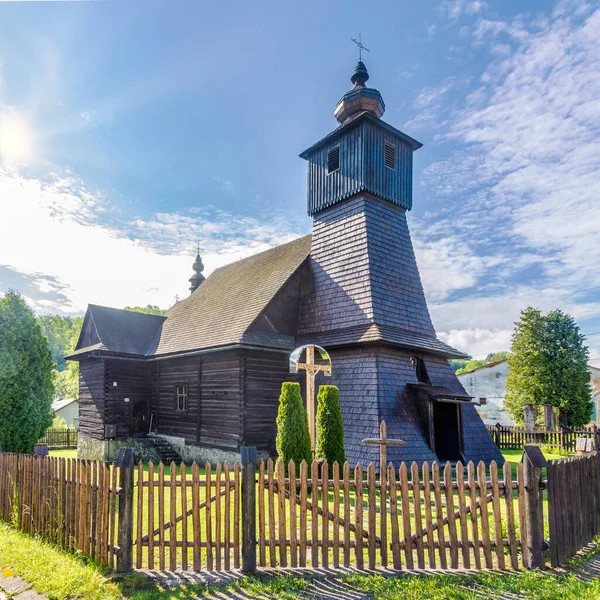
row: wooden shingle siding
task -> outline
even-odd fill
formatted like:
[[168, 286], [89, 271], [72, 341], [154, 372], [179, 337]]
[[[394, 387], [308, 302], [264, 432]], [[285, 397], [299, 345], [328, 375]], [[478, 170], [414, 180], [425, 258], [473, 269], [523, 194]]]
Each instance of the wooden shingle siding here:
[[79, 431], [85, 435], [97, 439], [104, 439], [105, 388], [105, 359], [89, 359], [80, 362], [79, 377]]
[[[312, 215], [354, 195], [366, 192], [376, 195], [408, 210], [412, 207], [412, 149], [410, 145], [392, 133], [370, 121], [363, 121], [349, 128], [345, 135], [334, 139], [320, 147], [308, 157], [308, 214]], [[339, 168], [332, 173], [328, 172], [328, 156], [330, 151], [339, 146]], [[395, 167], [391, 169], [385, 165], [385, 143], [391, 144], [395, 150]]]
[[399, 207], [374, 199], [367, 199], [365, 205], [370, 275], [374, 320], [378, 325], [387, 325], [435, 337], [435, 332], [429, 313], [409, 232], [405, 211]]
[[[300, 316], [298, 335], [305, 336], [314, 332], [320, 334], [329, 331], [339, 331], [340, 336], [344, 335], [343, 330], [370, 323], [425, 335], [435, 340], [435, 333], [429, 314], [409, 233], [405, 212], [402, 208], [369, 196], [359, 196], [322, 212], [315, 217], [310, 264], [314, 281], [313, 291], [303, 301]], [[335, 339], [330, 336], [329, 343], [335, 343]]]
[[370, 437], [376, 437], [378, 430], [378, 413], [376, 349], [366, 347], [342, 350], [334, 350], [330, 352], [333, 368], [332, 377], [317, 376], [317, 386], [325, 384], [335, 385], [339, 387], [347, 459], [353, 467], [358, 460], [365, 466], [378, 455], [378, 449], [361, 443], [363, 438]]
[[369, 275], [369, 262], [367, 252], [366, 224], [363, 198], [357, 198], [335, 206], [319, 215], [314, 222], [312, 249], [309, 265], [313, 276], [313, 290], [302, 301], [298, 331], [298, 335], [334, 330], [370, 323], [373, 316]]

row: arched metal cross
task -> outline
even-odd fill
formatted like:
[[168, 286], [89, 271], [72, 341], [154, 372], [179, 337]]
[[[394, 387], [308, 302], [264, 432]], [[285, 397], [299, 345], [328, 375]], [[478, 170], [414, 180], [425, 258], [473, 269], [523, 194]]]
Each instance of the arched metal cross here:
[[[311, 441], [311, 448], [314, 457], [315, 447], [315, 377], [319, 372], [323, 372], [325, 376], [331, 376], [331, 360], [326, 350], [319, 346], [315, 345], [304, 345], [294, 350], [290, 357], [290, 373], [297, 373], [299, 369], [306, 371], [306, 401], [309, 430]], [[325, 364], [316, 364], [314, 358], [316, 348], [319, 353], [322, 360], [326, 361]], [[304, 364], [299, 362], [301, 355], [306, 350], [306, 356]]]

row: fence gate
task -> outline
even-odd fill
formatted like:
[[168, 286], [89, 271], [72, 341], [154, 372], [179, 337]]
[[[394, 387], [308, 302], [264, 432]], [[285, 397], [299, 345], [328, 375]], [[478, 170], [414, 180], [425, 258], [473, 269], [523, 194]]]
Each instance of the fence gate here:
[[562, 566], [600, 532], [600, 498], [598, 491], [600, 484], [600, 455], [596, 452], [589, 455], [567, 458], [549, 461], [547, 473], [549, 510], [550, 544], [551, 566]]
[[517, 531], [523, 531], [524, 509], [523, 465], [518, 465], [517, 480], [513, 482], [510, 463], [506, 463], [500, 474], [496, 463], [491, 462], [488, 479], [486, 465], [469, 463], [466, 467], [459, 462], [454, 466], [448, 463], [441, 469], [437, 463], [407, 466], [404, 462], [398, 470], [391, 463], [381, 478], [373, 464], [365, 467], [312, 462], [310, 468], [304, 460], [298, 468], [291, 460], [286, 471], [282, 462], [259, 461], [258, 476], [257, 564], [262, 567], [350, 567], [373, 569], [379, 565], [400, 569], [447, 568], [518, 568], [518, 549], [521, 543]]
[[173, 462], [166, 469], [162, 462], [156, 466], [151, 462], [145, 467], [141, 461], [137, 468], [137, 507], [134, 511], [135, 553], [135, 567], [140, 568], [171, 570], [192, 568], [195, 572], [203, 568], [220, 571], [240, 567], [240, 514], [241, 498], [240, 468], [237, 463], [233, 468], [218, 463], [214, 469], [209, 462], [201, 468], [195, 461], [189, 468], [184, 462], [178, 466]]

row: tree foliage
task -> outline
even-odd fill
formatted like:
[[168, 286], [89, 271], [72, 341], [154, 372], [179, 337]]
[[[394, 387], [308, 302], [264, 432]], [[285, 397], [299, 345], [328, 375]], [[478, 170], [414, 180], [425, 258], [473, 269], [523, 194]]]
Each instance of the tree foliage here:
[[277, 429], [276, 446], [279, 458], [283, 461], [286, 468], [292, 458], [297, 466], [305, 459], [310, 465], [311, 459], [311, 446], [307, 414], [303, 404], [299, 383], [284, 382], [282, 386], [277, 417], [276, 419]]
[[129, 311], [147, 314], [162, 316], [166, 315], [168, 309], [160, 309], [158, 306], [149, 304], [144, 307], [136, 306], [126, 306], [124, 309]]
[[82, 326], [83, 318], [55, 315], [44, 315], [37, 318], [43, 333], [47, 337], [52, 358], [56, 364], [57, 371], [63, 371], [67, 366], [67, 362], [63, 359], [70, 349], [71, 344], [74, 334], [77, 339]]
[[48, 343], [33, 313], [19, 293], [10, 291], [0, 299], [0, 444], [4, 451], [32, 453], [34, 445], [52, 422], [51, 404], [53, 397], [53, 362]]
[[502, 351], [500, 352], [488, 354], [485, 359], [458, 359], [450, 360], [450, 364], [457, 375], [473, 370], [486, 365], [490, 363], [504, 360], [508, 358], [510, 352], [506, 351]]
[[523, 408], [526, 403], [539, 406], [549, 404], [557, 408], [566, 415], [569, 426], [578, 427], [588, 423], [592, 413], [592, 405], [588, 366], [589, 352], [584, 343], [585, 338], [581, 333], [573, 318], [557, 309], [544, 316], [539, 309], [529, 307], [522, 311], [520, 320], [516, 324], [512, 339], [511, 353], [508, 359], [508, 371], [506, 387], [505, 406], [517, 424], [523, 424]]
[[337, 461], [340, 466], [346, 461], [344, 445], [344, 430], [341, 412], [339, 390], [336, 386], [328, 385], [321, 385], [319, 389], [317, 401], [316, 426], [316, 457], [327, 460], [330, 465]]

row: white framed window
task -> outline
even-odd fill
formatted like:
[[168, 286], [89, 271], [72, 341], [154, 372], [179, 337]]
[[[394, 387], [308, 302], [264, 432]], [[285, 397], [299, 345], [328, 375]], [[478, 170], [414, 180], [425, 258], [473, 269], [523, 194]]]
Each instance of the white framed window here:
[[178, 411], [188, 411], [188, 384], [179, 384], [175, 386], [175, 409]]

